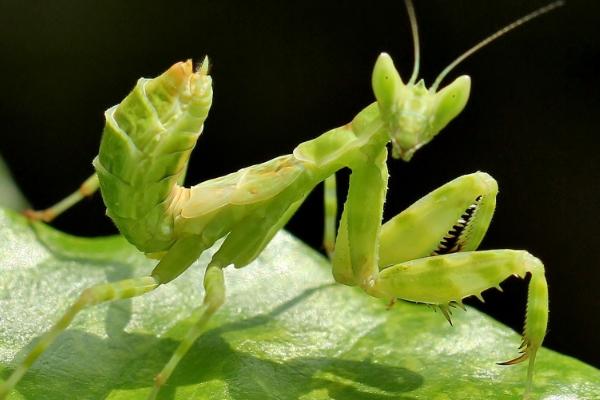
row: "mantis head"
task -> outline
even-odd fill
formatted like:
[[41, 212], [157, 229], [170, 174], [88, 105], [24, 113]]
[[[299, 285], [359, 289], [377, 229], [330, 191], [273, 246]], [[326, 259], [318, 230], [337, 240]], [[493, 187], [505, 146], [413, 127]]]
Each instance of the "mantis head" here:
[[382, 118], [386, 124], [389, 136], [393, 149], [393, 157], [409, 161], [415, 152], [430, 141], [453, 119], [463, 110], [469, 97], [470, 89], [470, 77], [465, 75], [459, 77], [441, 90], [436, 92], [436, 88], [427, 89], [423, 81], [404, 84], [389, 55], [383, 52], [378, 58], [373, 71], [372, 80], [373, 89], [377, 100]]
[[389, 55], [382, 52], [376, 62], [372, 76], [372, 85], [383, 121], [393, 148], [392, 157], [409, 161], [417, 150], [430, 141], [453, 119], [463, 110], [469, 97], [470, 89], [470, 76], [464, 75], [459, 77], [439, 91], [440, 84], [451, 70], [471, 55], [496, 39], [519, 26], [564, 4], [563, 0], [557, 0], [526, 15], [507, 25], [481, 41], [459, 56], [440, 73], [430, 88], [426, 88], [423, 80], [417, 81], [419, 71], [420, 53], [419, 38], [415, 12], [412, 0], [405, 0], [412, 32], [414, 53], [414, 67], [408, 83], [403, 82]]

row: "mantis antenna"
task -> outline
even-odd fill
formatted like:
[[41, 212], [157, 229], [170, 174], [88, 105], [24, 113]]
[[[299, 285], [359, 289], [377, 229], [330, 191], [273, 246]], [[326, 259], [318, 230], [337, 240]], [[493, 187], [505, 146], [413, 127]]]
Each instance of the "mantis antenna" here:
[[[564, 0], [558, 0], [540, 8], [526, 15], [507, 25], [481, 41], [458, 57], [441, 72], [435, 80], [430, 90], [435, 93], [441, 82], [451, 70], [467, 58], [482, 48], [505, 34], [529, 21], [538, 17], [565, 4]], [[407, 7], [409, 7], [408, 3], [411, 3], [410, 7], [412, 7], [411, 0], [406, 0], [407, 3]], [[418, 61], [415, 61], [415, 65], [418, 65]], [[411, 16], [411, 27], [413, 21]], [[417, 55], [418, 51], [415, 51], [415, 55]]]
[[405, 0], [405, 4], [408, 14], [412, 33], [414, 54], [414, 65], [412, 73], [408, 85], [413, 85], [418, 77], [420, 61], [420, 47], [418, 29], [417, 21], [412, 0]]

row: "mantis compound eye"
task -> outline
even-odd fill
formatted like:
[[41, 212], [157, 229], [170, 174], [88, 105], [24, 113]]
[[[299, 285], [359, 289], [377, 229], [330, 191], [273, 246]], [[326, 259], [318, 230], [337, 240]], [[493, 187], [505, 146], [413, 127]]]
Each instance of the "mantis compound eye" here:
[[431, 123], [432, 138], [439, 132], [464, 109], [469, 98], [471, 83], [470, 76], [464, 75], [458, 78], [438, 92], [433, 95], [434, 102]]
[[372, 76], [372, 85], [379, 108], [381, 116], [393, 147], [393, 157], [409, 161], [417, 150], [430, 141], [453, 119], [464, 109], [470, 93], [470, 78], [463, 75], [437, 93], [434, 89], [428, 89], [423, 80], [413, 83], [404, 84], [389, 55], [383, 52], [377, 59]]

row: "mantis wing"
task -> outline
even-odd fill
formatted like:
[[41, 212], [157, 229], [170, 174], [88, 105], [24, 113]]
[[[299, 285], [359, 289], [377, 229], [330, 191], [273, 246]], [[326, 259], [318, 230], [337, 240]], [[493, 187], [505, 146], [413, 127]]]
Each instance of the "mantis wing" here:
[[242, 169], [226, 176], [204, 182], [191, 188], [190, 197], [182, 209], [181, 216], [185, 218], [196, 218], [207, 214], [227, 205], [244, 205], [257, 203], [275, 197], [297, 180], [304, 170], [300, 162], [291, 155], [278, 157], [265, 163]]

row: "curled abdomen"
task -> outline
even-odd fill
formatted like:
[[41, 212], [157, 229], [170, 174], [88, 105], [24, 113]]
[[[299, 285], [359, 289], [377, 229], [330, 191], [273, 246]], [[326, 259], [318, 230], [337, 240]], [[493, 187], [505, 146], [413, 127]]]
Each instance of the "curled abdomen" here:
[[94, 162], [107, 212], [124, 236], [140, 250], [146, 252], [156, 252], [168, 249], [174, 241], [173, 225], [177, 210], [170, 206], [177, 193], [178, 184], [185, 173], [189, 157], [201, 132], [212, 101], [212, 86], [206, 63], [195, 73], [190, 60], [174, 65], [161, 75], [152, 79], [140, 79], [134, 88], [120, 104], [105, 111], [106, 123], [103, 133], [99, 153]]

